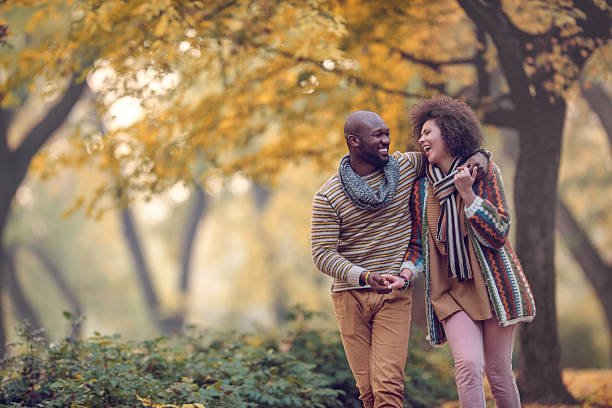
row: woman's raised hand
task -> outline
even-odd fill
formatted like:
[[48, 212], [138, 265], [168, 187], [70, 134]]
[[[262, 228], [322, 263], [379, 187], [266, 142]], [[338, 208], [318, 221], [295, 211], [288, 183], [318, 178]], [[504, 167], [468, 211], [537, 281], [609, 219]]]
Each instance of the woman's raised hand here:
[[458, 172], [455, 174], [454, 179], [455, 186], [457, 190], [463, 199], [465, 206], [468, 207], [472, 204], [476, 196], [472, 189], [472, 186], [476, 178], [477, 172], [477, 167], [473, 166], [471, 170], [467, 167], [457, 167]]

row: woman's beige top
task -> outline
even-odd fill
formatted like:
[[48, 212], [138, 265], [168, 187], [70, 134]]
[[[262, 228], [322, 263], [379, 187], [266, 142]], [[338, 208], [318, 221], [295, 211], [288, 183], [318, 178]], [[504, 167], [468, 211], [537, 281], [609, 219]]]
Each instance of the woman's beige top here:
[[457, 193], [457, 206], [459, 210], [460, 228], [465, 241], [469, 256], [470, 265], [472, 269], [473, 279], [464, 280], [461, 284], [456, 278], [448, 277], [448, 258], [446, 250], [446, 243], [436, 240], [438, 218], [440, 213], [440, 202], [434, 195], [433, 190], [430, 184], [427, 201], [427, 209], [428, 241], [430, 249], [431, 301], [435, 312], [440, 322], [454, 313], [462, 310], [473, 320], [486, 320], [493, 317], [492, 309], [483, 275], [475, 252], [468, 236], [467, 227], [464, 212], [464, 204], [461, 196]]

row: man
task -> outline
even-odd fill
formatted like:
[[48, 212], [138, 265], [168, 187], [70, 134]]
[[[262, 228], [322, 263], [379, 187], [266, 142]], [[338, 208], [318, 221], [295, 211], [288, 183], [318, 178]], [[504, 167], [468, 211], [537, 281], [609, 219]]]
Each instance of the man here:
[[[389, 154], [390, 135], [388, 127], [377, 113], [366, 111], [357, 111], [348, 116], [344, 128], [344, 134], [349, 152], [341, 161], [339, 169], [314, 195], [311, 232], [313, 260], [318, 269], [334, 278], [331, 295], [346, 355], [357, 384], [364, 407], [403, 407], [404, 374], [410, 328], [412, 292], [407, 282], [403, 291], [390, 289], [403, 285], [399, 271], [410, 238], [411, 226], [409, 199], [415, 179], [424, 174], [426, 163], [423, 154], [414, 152]], [[486, 157], [479, 153], [481, 161], [479, 169], [485, 169]]]

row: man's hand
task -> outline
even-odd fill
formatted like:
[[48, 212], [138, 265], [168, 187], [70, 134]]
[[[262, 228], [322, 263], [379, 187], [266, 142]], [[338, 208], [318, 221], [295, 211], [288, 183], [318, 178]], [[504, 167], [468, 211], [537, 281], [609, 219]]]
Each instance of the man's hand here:
[[486, 176], [489, 166], [489, 161], [488, 157], [484, 154], [479, 151], [466, 160], [462, 167], [467, 167], [471, 172], [473, 167], [477, 167], [477, 174], [476, 179], [480, 180], [481, 179]]
[[391, 285], [392, 289], [397, 290], [395, 289], [400, 289], [400, 290], [404, 288], [406, 284], [406, 282], [402, 277], [402, 276], [406, 278], [409, 282], [411, 281], [413, 277], [413, 273], [410, 269], [406, 268], [403, 268], [400, 275], [398, 276], [392, 275], [386, 277], [391, 281]]

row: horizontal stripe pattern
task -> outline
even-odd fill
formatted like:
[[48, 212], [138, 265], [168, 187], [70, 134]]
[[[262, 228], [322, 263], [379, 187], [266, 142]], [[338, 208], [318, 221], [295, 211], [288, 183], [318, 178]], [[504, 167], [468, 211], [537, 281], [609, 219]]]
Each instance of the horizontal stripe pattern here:
[[[424, 174], [424, 161], [421, 153], [411, 152], [404, 153], [396, 152], [392, 155], [398, 162], [400, 173], [399, 182], [392, 201], [387, 207], [379, 210], [367, 210], [356, 207], [341, 187], [338, 173], [331, 177], [316, 193], [313, 200], [311, 231], [311, 241], [313, 261], [320, 271], [334, 278], [331, 291], [364, 288], [358, 285], [358, 274], [364, 270], [381, 273], [399, 273], [399, 269], [410, 238], [411, 226], [409, 200], [414, 182], [418, 177]], [[381, 169], [362, 178], [376, 191], [384, 176]]]

